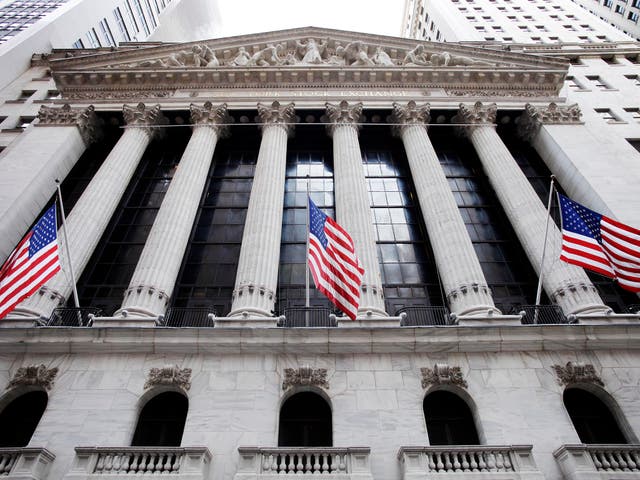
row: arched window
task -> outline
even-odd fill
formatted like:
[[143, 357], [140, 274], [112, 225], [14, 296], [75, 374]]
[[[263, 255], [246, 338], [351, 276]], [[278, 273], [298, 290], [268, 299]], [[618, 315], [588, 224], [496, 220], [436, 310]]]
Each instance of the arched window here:
[[332, 446], [332, 415], [330, 407], [320, 395], [310, 392], [302, 392], [294, 395], [285, 401], [280, 410], [279, 437], [278, 446], [317, 446], [328, 447]]
[[0, 447], [23, 447], [27, 446], [43, 414], [48, 402], [48, 395], [43, 391], [31, 391], [20, 396], [11, 401], [0, 413]]
[[188, 408], [188, 399], [182, 394], [175, 392], [165, 392], [157, 395], [146, 403], [140, 414], [132, 442], [132, 446], [180, 446], [184, 429]]
[[594, 394], [579, 388], [571, 388], [565, 390], [563, 397], [564, 404], [567, 411], [577, 432], [581, 442], [585, 444], [623, 444], [628, 443], [617, 422], [607, 405]]
[[479, 440], [471, 411], [465, 401], [456, 394], [445, 391], [435, 391], [425, 397], [423, 405], [430, 445], [479, 445]]

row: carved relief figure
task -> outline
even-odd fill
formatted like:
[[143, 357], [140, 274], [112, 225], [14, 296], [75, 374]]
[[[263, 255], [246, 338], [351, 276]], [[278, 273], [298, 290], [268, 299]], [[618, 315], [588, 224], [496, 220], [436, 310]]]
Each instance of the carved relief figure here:
[[209, 68], [216, 67], [220, 65], [220, 63], [216, 56], [214, 51], [206, 45], [201, 46], [202, 51], [200, 56], [204, 61], [204, 66]]
[[368, 57], [367, 50], [361, 42], [357, 41], [349, 44], [344, 48], [344, 55], [346, 63], [352, 66], [373, 66], [374, 62]]
[[403, 61], [403, 65], [410, 66], [424, 66], [431, 65], [431, 62], [427, 58], [425, 54], [423, 45], [417, 45], [414, 49], [409, 51], [406, 55]]
[[283, 61], [278, 54], [284, 50], [284, 46], [281, 44], [275, 46], [272, 44], [268, 44], [265, 48], [255, 53], [250, 59], [246, 65], [253, 66], [255, 65], [260, 66], [280, 65]]
[[376, 65], [389, 66], [393, 66], [394, 64], [390, 57], [384, 50], [381, 46], [378, 46], [373, 56], [372, 60]]
[[323, 63], [322, 54], [323, 54], [327, 44], [327, 41], [325, 40], [319, 43], [313, 38], [309, 38], [306, 43], [296, 42], [298, 49], [304, 51], [302, 59], [300, 63], [305, 65], [312, 64], [319, 64]]
[[251, 57], [246, 51], [244, 47], [240, 47], [237, 54], [236, 55], [231, 61], [229, 64], [233, 66], [244, 66], [248, 64], [251, 59]]

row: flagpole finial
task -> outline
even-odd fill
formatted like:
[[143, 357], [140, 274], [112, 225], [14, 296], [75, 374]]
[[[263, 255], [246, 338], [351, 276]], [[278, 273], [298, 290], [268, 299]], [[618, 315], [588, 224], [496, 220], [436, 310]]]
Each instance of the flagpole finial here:
[[61, 179], [55, 178], [55, 180], [54, 180], [57, 185], [59, 185], [61, 183], [60, 180]]

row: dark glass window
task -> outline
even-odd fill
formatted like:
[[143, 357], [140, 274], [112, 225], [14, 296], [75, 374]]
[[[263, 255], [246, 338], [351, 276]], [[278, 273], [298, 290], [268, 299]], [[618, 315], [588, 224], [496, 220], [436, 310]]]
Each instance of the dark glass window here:
[[278, 446], [283, 447], [291, 446], [306, 447], [332, 447], [332, 415], [330, 407], [324, 399], [317, 394], [310, 392], [302, 392], [294, 395], [285, 401], [280, 410], [279, 435]]
[[138, 421], [132, 442], [132, 446], [153, 446], [180, 447], [188, 409], [188, 399], [182, 394], [175, 392], [164, 392], [154, 397], [146, 403], [141, 412]]
[[[290, 139], [287, 154], [285, 190], [277, 299], [276, 311], [282, 313], [283, 308], [293, 306], [305, 306], [306, 249], [307, 227], [307, 187], [310, 196], [316, 205], [330, 217], [335, 218], [333, 186], [333, 167], [331, 157], [331, 140], [327, 135], [323, 127], [315, 125], [298, 125], [296, 131], [296, 136]], [[313, 279], [310, 275], [310, 305], [315, 306], [330, 306], [329, 301], [314, 288]]]
[[177, 281], [172, 302], [176, 307], [214, 307], [218, 315], [226, 315], [230, 310], [245, 221], [259, 148], [260, 133], [255, 126], [239, 125], [232, 129], [230, 137], [218, 142], [209, 175], [189, 243]]
[[425, 397], [423, 405], [430, 445], [479, 445], [479, 440], [472, 414], [466, 402], [458, 396], [450, 392], [444, 391], [435, 391]]
[[33, 434], [46, 408], [48, 401], [48, 397], [46, 393], [42, 391], [32, 391], [19, 396], [6, 406], [0, 413], [0, 448], [9, 447], [24, 447], [28, 445]]
[[187, 143], [190, 133], [189, 128], [167, 128], [167, 134], [160, 140], [152, 141], [146, 150], [134, 175], [105, 231], [78, 282], [78, 292], [81, 305], [101, 308], [106, 315], [110, 315], [122, 305], [124, 292], [128, 286], [157, 213]]
[[584, 390], [578, 388], [566, 389], [563, 395], [564, 404], [567, 411], [577, 432], [581, 442], [587, 444], [628, 444], [613, 415], [607, 406], [597, 397], [593, 394]]
[[[519, 139], [512, 125], [508, 124], [500, 127], [498, 131], [505, 144], [530, 182], [545, 207], [547, 206], [550, 187], [550, 171], [535, 150], [530, 144]], [[596, 288], [604, 303], [617, 312], [626, 312], [628, 306], [638, 303], [638, 297], [631, 293], [619, 287], [616, 282], [608, 278], [592, 272], [585, 271]], [[559, 209], [557, 205], [557, 199], [553, 197], [551, 215], [559, 229], [561, 224]], [[563, 188], [556, 184], [557, 189]]]
[[503, 312], [508, 313], [514, 306], [534, 303], [537, 284], [537, 278], [484, 172], [473, 147], [469, 142], [459, 137], [447, 126], [431, 130], [430, 136], [463, 218], [488, 284], [492, 291], [494, 302]]

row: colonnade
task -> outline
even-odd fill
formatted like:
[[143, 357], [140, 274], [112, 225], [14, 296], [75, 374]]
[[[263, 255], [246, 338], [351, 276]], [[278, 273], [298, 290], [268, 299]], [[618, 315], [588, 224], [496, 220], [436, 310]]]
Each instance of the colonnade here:
[[[192, 134], [157, 215], [116, 317], [130, 315], [151, 318], [164, 314], [173, 292], [218, 140], [225, 134], [230, 121], [226, 106], [207, 103], [202, 106], [191, 105]], [[458, 208], [428, 134], [429, 105], [393, 104], [394, 131], [402, 141], [449, 308], [454, 314], [480, 319], [499, 314]], [[276, 101], [270, 105], [257, 104], [262, 127], [262, 136], [243, 235], [230, 317], [272, 318], [276, 299], [284, 194], [287, 140], [295, 124], [295, 104], [281, 105]], [[606, 308], [583, 270], [566, 264], [550, 264], [559, 252], [548, 252], [545, 263], [541, 264], [546, 209], [495, 130], [496, 105], [461, 105], [454, 122], [472, 143], [503, 208], [535, 270], [543, 275], [543, 285], [548, 296], [568, 314], [603, 312]], [[343, 101], [338, 104], [327, 103], [328, 130], [333, 142], [335, 205], [337, 220], [352, 236], [365, 273], [361, 290], [359, 317], [381, 318], [386, 316], [384, 298], [373, 225], [358, 135], [363, 104]], [[81, 274], [105, 230], [147, 147], [165, 121], [159, 106], [140, 105], [123, 107], [126, 129], [68, 216], [67, 226], [73, 265], [77, 277]], [[69, 277], [60, 273], [12, 314], [21, 317], [48, 317], [56, 307], [65, 303], [72, 290]], [[549, 235], [557, 240], [560, 234], [555, 225]], [[79, 158], [76, 142], [71, 147]], [[68, 121], [58, 128], [66, 128], [68, 137]]]

